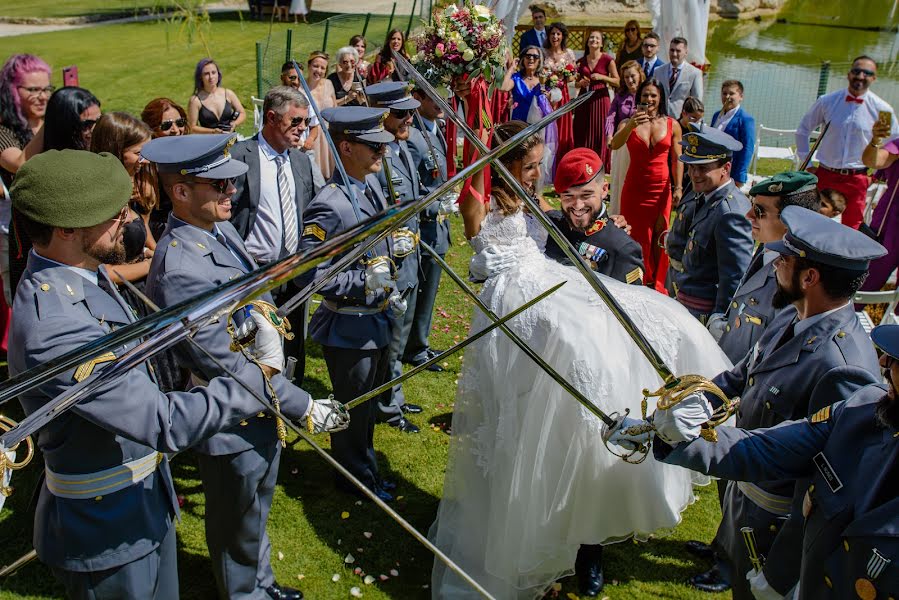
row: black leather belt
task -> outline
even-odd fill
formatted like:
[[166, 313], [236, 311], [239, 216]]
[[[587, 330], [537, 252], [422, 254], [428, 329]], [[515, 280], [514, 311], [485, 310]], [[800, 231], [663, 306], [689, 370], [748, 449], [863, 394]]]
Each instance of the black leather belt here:
[[819, 168], [842, 175], [855, 175], [860, 174], [867, 173], [868, 168], [844, 169], [838, 169], [829, 167], [825, 165], [819, 163]]

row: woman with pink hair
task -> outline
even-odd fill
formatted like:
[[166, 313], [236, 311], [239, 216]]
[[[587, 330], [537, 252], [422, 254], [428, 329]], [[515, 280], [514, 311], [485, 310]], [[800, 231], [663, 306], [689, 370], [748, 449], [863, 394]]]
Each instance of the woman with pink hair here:
[[11, 184], [13, 176], [24, 161], [23, 149], [42, 126], [49, 98], [55, 88], [50, 83], [51, 70], [47, 63], [38, 57], [30, 54], [16, 54], [9, 58], [0, 71], [0, 176], [7, 187]]

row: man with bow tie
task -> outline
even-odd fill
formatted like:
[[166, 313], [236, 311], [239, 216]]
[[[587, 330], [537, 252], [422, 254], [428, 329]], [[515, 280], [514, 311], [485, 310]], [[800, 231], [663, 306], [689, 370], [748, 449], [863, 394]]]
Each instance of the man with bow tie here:
[[877, 66], [873, 58], [863, 55], [854, 60], [848, 74], [848, 88], [830, 93], [820, 97], [802, 119], [796, 133], [798, 160], [803, 160], [809, 152], [809, 136], [814, 129], [825, 123], [831, 123], [817, 150], [818, 167], [815, 173], [818, 178], [818, 189], [835, 189], [844, 194], [848, 204], [842, 216], [842, 223], [856, 229], [863, 220], [866, 194], [869, 183], [867, 169], [861, 160], [865, 147], [872, 141], [871, 130], [880, 112], [888, 112], [891, 116], [891, 138], [899, 134], [899, 125], [892, 107], [868, 89], [876, 79]]

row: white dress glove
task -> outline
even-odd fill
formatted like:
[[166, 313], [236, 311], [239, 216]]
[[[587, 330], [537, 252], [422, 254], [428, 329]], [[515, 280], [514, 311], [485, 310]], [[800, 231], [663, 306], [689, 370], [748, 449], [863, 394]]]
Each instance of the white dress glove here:
[[365, 285], [366, 295], [375, 295], [380, 291], [387, 292], [395, 287], [394, 283], [395, 279], [391, 272], [390, 265], [387, 261], [378, 261], [367, 266], [365, 270]]
[[602, 435], [603, 440], [608, 444], [616, 445], [629, 452], [636, 450], [639, 446], [649, 444], [653, 434], [652, 430], [637, 433], [633, 431], [628, 431], [632, 428], [648, 425], [647, 421], [626, 416], [623, 416], [618, 419], [614, 426], [610, 427], [603, 422]]
[[442, 196], [439, 202], [438, 209], [438, 215], [446, 216], [458, 211], [458, 207], [456, 202], [458, 195], [454, 193], [449, 193]]
[[281, 334], [265, 317], [255, 310], [251, 310], [248, 317], [238, 330], [238, 339], [243, 339], [252, 335], [255, 329], [255, 335], [253, 343], [246, 349], [255, 358], [258, 363], [268, 366], [279, 371], [283, 371], [285, 359], [284, 355]]
[[403, 233], [403, 235], [393, 236], [393, 254], [400, 257], [409, 255], [415, 250], [414, 234], [409, 230], [405, 228], [398, 231]]
[[512, 267], [515, 263], [516, 259], [516, 255], [512, 250], [491, 245], [487, 245], [484, 249], [473, 256], [469, 265], [469, 270], [471, 274], [476, 281], [482, 281], [494, 276]]
[[350, 416], [347, 410], [340, 402], [336, 401], [332, 395], [325, 399], [312, 399], [306, 414], [307, 425], [307, 430], [314, 434], [329, 432], [335, 432], [345, 430], [349, 426], [350, 420]]
[[716, 342], [720, 340], [724, 333], [727, 322], [723, 313], [714, 313], [709, 318], [707, 324], [707, 328], [710, 333]]
[[691, 441], [699, 437], [701, 426], [712, 417], [712, 408], [703, 393], [698, 392], [689, 395], [682, 401], [668, 410], [657, 409], [653, 415], [652, 419], [656, 432], [660, 439], [671, 445], [686, 441]]
[[756, 600], [783, 600], [784, 596], [772, 588], [768, 583], [763, 571], [757, 572], [754, 568], [746, 574], [746, 578], [750, 585], [751, 591]]
[[407, 310], [407, 302], [397, 290], [393, 290], [393, 291], [388, 298], [388, 306], [394, 319], [397, 319], [403, 316]]

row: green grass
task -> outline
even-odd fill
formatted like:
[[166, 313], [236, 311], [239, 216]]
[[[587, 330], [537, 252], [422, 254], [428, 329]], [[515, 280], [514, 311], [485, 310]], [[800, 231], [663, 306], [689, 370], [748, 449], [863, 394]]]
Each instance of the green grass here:
[[125, 14], [149, 10], [165, 10], [174, 5], [174, 0], [25, 0], [17, 2], [10, 0], [0, 5], [0, 16], [7, 17], [18, 17], [51, 18]]

